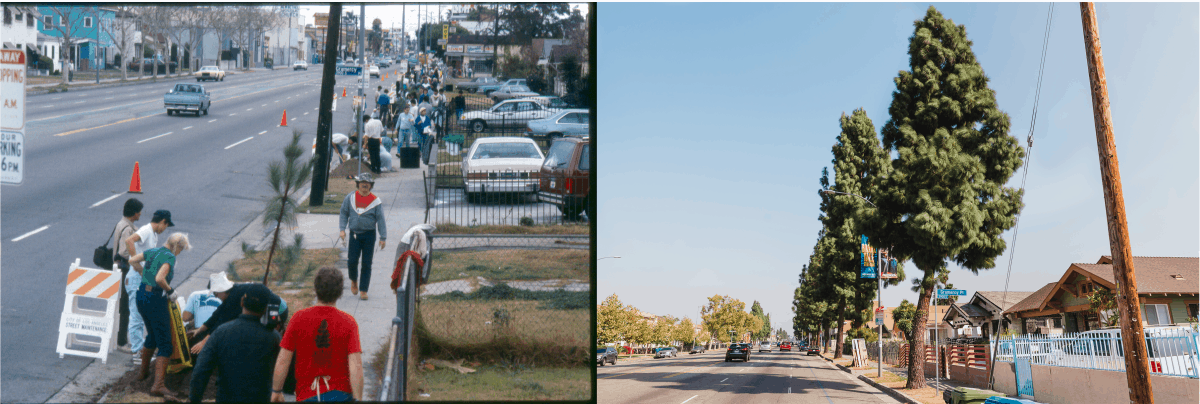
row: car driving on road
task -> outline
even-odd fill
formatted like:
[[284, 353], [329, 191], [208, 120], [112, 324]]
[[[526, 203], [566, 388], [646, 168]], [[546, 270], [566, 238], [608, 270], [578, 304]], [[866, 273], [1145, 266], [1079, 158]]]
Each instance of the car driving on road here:
[[656, 348], [655, 358], [677, 357], [677, 350], [672, 347], [665, 347], [661, 348]]
[[164, 95], [164, 106], [167, 111], [167, 115], [175, 115], [183, 111], [194, 112], [198, 115], [202, 114], [207, 115], [211, 103], [209, 94], [201, 84], [176, 84], [169, 92]]
[[707, 348], [703, 345], [699, 345], [700, 344], [693, 346], [693, 347], [690, 352], [690, 354], [705, 353]]
[[781, 352], [784, 351], [789, 351], [790, 353], [792, 346], [790, 342], [784, 341], [779, 344], [779, 348]]
[[741, 359], [746, 362], [748, 362], [750, 358], [750, 351], [751, 349], [750, 344], [744, 343], [734, 343], [728, 347], [725, 357], [725, 361], [729, 363], [733, 359]]
[[604, 366], [605, 362], [615, 365], [617, 360], [617, 350], [611, 347], [597, 348], [596, 359], [598, 366]]
[[307, 62], [300, 60], [299, 60], [293, 63], [293, 70], [306, 70], [307, 72], [308, 66]]
[[770, 352], [772, 351], [772, 347], [771, 343], [767, 342], [763, 341], [765, 342], [760, 342], [758, 349], [759, 352], [764, 352], [762, 351]]
[[219, 81], [223, 81], [226, 73], [216, 66], [213, 66], [205, 66], [198, 70], [195, 74], [196, 81], [208, 80]]
[[805, 348], [806, 355], [810, 356], [813, 355], [817, 355], [819, 352], [819, 348], [815, 346], [809, 346]]

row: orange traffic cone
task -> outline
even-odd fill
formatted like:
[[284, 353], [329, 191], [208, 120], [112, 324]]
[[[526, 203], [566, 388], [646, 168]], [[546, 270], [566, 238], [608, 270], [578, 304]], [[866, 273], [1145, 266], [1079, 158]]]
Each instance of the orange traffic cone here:
[[280, 125], [278, 126], [287, 126], [287, 119], [286, 110], [284, 110], [283, 113]]
[[135, 161], [135, 164], [132, 175], [129, 189], [128, 193], [134, 193], [141, 194], [140, 172], [139, 163]]
[[345, 88], [343, 89], [342, 98], [344, 98], [348, 95], [346, 95], [346, 90]]

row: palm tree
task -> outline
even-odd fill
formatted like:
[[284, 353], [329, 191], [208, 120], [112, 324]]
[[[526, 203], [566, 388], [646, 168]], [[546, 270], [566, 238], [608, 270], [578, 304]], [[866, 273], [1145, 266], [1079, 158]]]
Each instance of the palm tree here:
[[264, 274], [263, 283], [265, 285], [269, 276], [273, 256], [277, 248], [280, 230], [284, 225], [295, 226], [297, 221], [295, 215], [298, 202], [291, 197], [299, 192], [298, 189], [310, 179], [313, 162], [309, 160], [303, 162], [299, 161], [305, 151], [299, 146], [299, 141], [302, 131], [293, 129], [293, 138], [290, 144], [283, 149], [284, 160], [270, 162], [268, 173], [268, 183], [276, 194], [268, 199], [263, 217], [263, 226], [275, 224], [274, 235], [268, 256], [266, 270]]

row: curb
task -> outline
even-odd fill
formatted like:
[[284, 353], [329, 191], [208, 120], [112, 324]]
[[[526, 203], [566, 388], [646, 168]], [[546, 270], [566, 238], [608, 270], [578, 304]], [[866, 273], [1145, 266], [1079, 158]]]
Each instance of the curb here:
[[[889, 387], [880, 384], [869, 378], [864, 375], [858, 375], [857, 378], [865, 382], [875, 388], [897, 400], [903, 403], [912, 404], [920, 404], [922, 403], [901, 392]], [[839, 369], [849, 374], [853, 375], [853, 371], [839, 364], [833, 362], [833, 360], [824, 356], [824, 354], [819, 354], [822, 358], [831, 363]]]
[[[194, 72], [186, 75], [182, 75], [175, 77], [169, 77], [161, 78], [156, 81], [150, 78], [151, 76], [144, 76], [147, 78], [139, 79], [133, 78], [123, 81], [119, 79], [115, 81], [103, 82], [100, 84], [93, 84], [90, 82], [86, 85], [74, 85], [68, 84], [68, 92], [73, 90], [96, 89], [118, 87], [150, 83], [167, 82], [174, 80], [194, 79]], [[28, 86], [26, 90], [26, 95], [40, 95], [49, 93], [50, 89], [59, 87], [60, 83], [54, 84], [43, 84], [32, 86]], [[232, 75], [250, 73], [254, 73], [255, 70], [235, 70], [226, 72], [227, 75]], [[76, 83], [82, 80], [75, 80]]]

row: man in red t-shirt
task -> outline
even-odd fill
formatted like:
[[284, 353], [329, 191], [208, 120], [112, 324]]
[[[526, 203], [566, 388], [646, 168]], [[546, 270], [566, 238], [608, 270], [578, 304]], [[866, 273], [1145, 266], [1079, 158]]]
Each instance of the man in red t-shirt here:
[[282, 390], [293, 355], [295, 355], [296, 401], [338, 401], [361, 400], [363, 385], [362, 353], [357, 324], [352, 316], [336, 308], [336, 302], [341, 296], [345, 277], [334, 267], [324, 267], [317, 272], [314, 283], [318, 304], [296, 312], [292, 317], [281, 342], [274, 373], [271, 400], [275, 402], [284, 402]]

